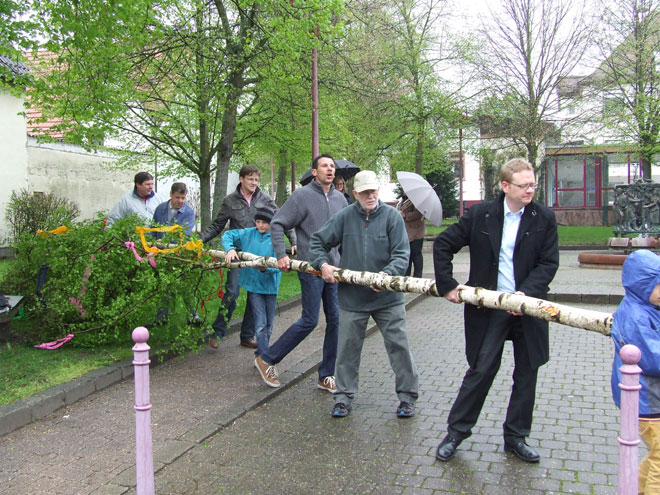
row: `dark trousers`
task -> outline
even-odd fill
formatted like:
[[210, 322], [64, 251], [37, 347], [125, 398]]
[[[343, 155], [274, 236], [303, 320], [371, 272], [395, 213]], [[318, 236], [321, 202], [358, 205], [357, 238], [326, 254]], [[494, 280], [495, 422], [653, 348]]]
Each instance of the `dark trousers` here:
[[422, 238], [410, 242], [410, 255], [409, 264], [405, 274], [405, 276], [409, 276], [411, 274], [413, 263], [414, 265], [414, 269], [413, 276], [418, 278], [423, 276], [423, 256], [422, 252], [423, 244], [424, 239]]
[[513, 375], [513, 385], [503, 429], [505, 443], [510, 443], [528, 436], [531, 429], [538, 369], [531, 366], [527, 347], [520, 322], [520, 317], [513, 316], [503, 311], [493, 311], [483, 342], [475, 363], [468, 370], [464, 378], [458, 395], [450, 411], [448, 419], [448, 432], [454, 437], [461, 440], [469, 437], [477, 420], [493, 381], [499, 369], [505, 341], [512, 340], [515, 364]]
[[[226, 335], [228, 322], [230, 321], [237, 304], [237, 300], [240, 290], [239, 283], [240, 269], [231, 269], [227, 271], [225, 286], [225, 292], [215, 320], [212, 325], [216, 338], [222, 339]], [[244, 315], [241, 326], [240, 333], [240, 337], [241, 341], [246, 341], [255, 338], [254, 318], [249, 298], [248, 297], [246, 304]]]

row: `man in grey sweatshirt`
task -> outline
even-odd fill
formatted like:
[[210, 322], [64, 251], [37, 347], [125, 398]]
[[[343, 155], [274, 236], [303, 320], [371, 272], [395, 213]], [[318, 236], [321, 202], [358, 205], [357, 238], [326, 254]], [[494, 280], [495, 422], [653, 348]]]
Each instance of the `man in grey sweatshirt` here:
[[[319, 368], [318, 388], [332, 393], [336, 390], [334, 377], [339, 317], [339, 309], [337, 295], [337, 285], [325, 282], [322, 278], [306, 273], [298, 273], [301, 289], [302, 317], [290, 327], [268, 349], [255, 359], [255, 365], [266, 385], [276, 388], [280, 386], [275, 366], [308, 335], [317, 327], [321, 302], [322, 302], [326, 319], [326, 329], [323, 347], [323, 356]], [[304, 187], [296, 189], [273, 218], [270, 225], [272, 242], [278, 261], [278, 267], [285, 272], [290, 269], [290, 260], [285, 251], [284, 232], [295, 227], [299, 260], [308, 260], [309, 239], [317, 231], [336, 213], [347, 205], [345, 198], [334, 187], [335, 166], [333, 158], [328, 155], [320, 155], [314, 159], [312, 166], [313, 180]], [[338, 262], [338, 252], [335, 248], [330, 256], [334, 263]]]

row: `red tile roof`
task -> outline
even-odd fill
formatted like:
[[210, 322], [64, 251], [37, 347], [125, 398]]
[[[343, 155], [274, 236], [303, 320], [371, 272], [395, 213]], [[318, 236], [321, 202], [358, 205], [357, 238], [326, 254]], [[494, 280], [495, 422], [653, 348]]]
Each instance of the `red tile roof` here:
[[[26, 109], [26, 126], [28, 136], [35, 137], [47, 136], [54, 139], [62, 140], [65, 134], [60, 130], [53, 130], [53, 128], [63, 122], [63, 118], [49, 118], [43, 119], [43, 109], [31, 102], [28, 91], [27, 97], [29, 105]], [[27, 62], [33, 75], [46, 70], [50, 70], [54, 65], [55, 54], [49, 51], [44, 50], [40, 50], [35, 57], [33, 52], [26, 53]], [[49, 63], [52, 59], [53, 63]]]

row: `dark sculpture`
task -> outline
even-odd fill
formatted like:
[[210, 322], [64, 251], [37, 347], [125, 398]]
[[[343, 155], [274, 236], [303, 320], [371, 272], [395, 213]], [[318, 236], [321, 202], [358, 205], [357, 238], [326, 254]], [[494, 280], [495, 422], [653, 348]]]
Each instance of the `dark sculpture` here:
[[617, 185], [614, 189], [615, 226], [614, 235], [639, 234], [660, 235], [660, 184], [647, 180], [641, 179], [629, 185]]

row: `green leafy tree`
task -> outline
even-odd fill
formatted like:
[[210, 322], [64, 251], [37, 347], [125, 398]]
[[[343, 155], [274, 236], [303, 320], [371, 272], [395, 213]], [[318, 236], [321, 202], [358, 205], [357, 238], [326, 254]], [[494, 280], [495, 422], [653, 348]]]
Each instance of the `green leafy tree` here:
[[459, 202], [457, 196], [457, 182], [452, 171], [447, 162], [434, 170], [426, 174], [425, 178], [433, 187], [442, 203], [443, 211], [443, 217], [457, 217], [459, 213]]
[[637, 145], [642, 164], [642, 176], [651, 180], [651, 167], [654, 155], [660, 152], [660, 72], [658, 68], [658, 47], [660, 43], [660, 3], [656, 0], [615, 0], [599, 3], [601, 15], [598, 23], [601, 29], [596, 43], [602, 62], [589, 81], [597, 90], [597, 95], [605, 103], [599, 119], [619, 140]]
[[[176, 0], [161, 2], [138, 0], [126, 3], [87, 0], [72, 3], [59, 0], [40, 1], [38, 13], [43, 22], [41, 27], [48, 40], [43, 46], [55, 55], [48, 59], [33, 95], [48, 114], [64, 117], [62, 128], [70, 139], [94, 149], [110, 138], [117, 139], [132, 152], [124, 158], [142, 164], [146, 155], [167, 175], [193, 174], [200, 182], [201, 221], [203, 229], [211, 220], [211, 195], [215, 211], [219, 208], [226, 191], [227, 177], [235, 151], [238, 122], [252, 111], [262, 89], [269, 84], [267, 71], [261, 69], [302, 51], [309, 51], [315, 42], [309, 28], [318, 25], [332, 33], [332, 15], [340, 6], [336, 0], [319, 0], [306, 3], [299, 8], [283, 2], [245, 0], [208, 2]], [[245, 142], [245, 136], [239, 136], [239, 145]], [[215, 181], [211, 192], [212, 177]]]
[[321, 101], [333, 118], [322, 120], [321, 140], [325, 136], [353, 161], [365, 169], [413, 170], [423, 174], [425, 164], [430, 163], [424, 155], [428, 143], [435, 142], [446, 148], [448, 144], [448, 136], [454, 136], [456, 132], [447, 132], [456, 113], [456, 85], [445, 70], [449, 65], [465, 56], [466, 43], [449, 30], [449, 5], [446, 1], [404, 0], [385, 3], [366, 0], [352, 2], [347, 6], [341, 44], [328, 46], [321, 59], [330, 61], [326, 68], [331, 71], [321, 78], [322, 88], [327, 91]]
[[31, 4], [26, 0], [0, 0], [0, 56], [6, 57], [5, 61], [0, 61], [0, 87], [4, 87], [19, 94], [23, 91], [25, 85], [30, 79], [29, 73], [16, 70], [13, 64], [26, 61], [22, 52], [35, 46], [34, 24], [27, 15]]

